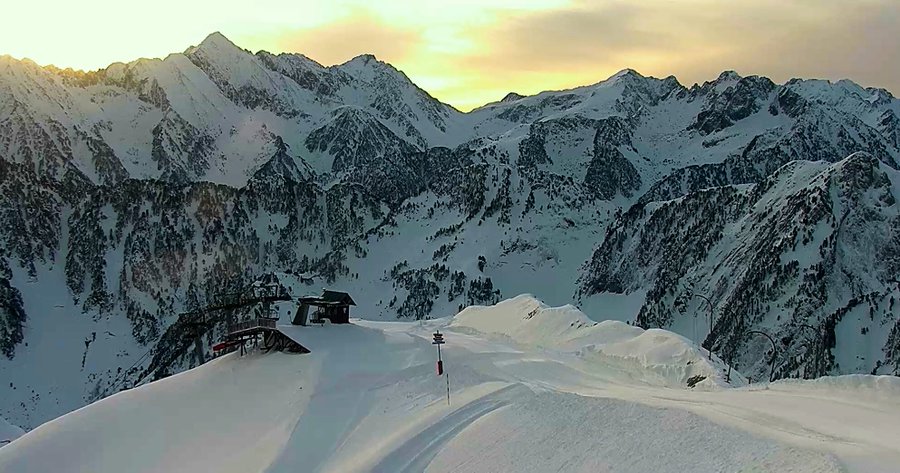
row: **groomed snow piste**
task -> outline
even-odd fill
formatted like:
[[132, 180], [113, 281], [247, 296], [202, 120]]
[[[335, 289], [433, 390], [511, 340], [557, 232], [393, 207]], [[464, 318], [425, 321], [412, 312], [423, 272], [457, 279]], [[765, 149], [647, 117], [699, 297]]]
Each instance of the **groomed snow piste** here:
[[[594, 323], [574, 307], [551, 308], [526, 294], [490, 307], [470, 307], [454, 317], [420, 322], [375, 322], [355, 320], [353, 325], [281, 328], [313, 351], [304, 355], [255, 352], [243, 357], [231, 354], [184, 373], [110, 397], [49, 422], [0, 449], [0, 472], [181, 472], [328, 472], [665, 471], [791, 471], [796, 472], [895, 471], [900, 459], [900, 380], [891, 377], [853, 376], [749, 385], [735, 372], [727, 383], [724, 365], [679, 336], [662, 330], [644, 330], [616, 322]], [[434, 375], [435, 351], [429, 340], [436, 329], [445, 332], [444, 359], [450, 382], [451, 404], [447, 404], [445, 378]], [[694, 389], [686, 387], [688, 378], [705, 377]]]

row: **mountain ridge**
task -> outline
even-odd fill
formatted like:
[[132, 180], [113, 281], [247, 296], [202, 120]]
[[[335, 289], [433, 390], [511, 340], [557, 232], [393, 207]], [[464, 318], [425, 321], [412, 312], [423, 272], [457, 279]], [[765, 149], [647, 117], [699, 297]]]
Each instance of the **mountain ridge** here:
[[[30, 63], [38, 67], [58, 73], [65, 73], [69, 75], [87, 75], [123, 65], [129, 65], [144, 61], [162, 61], [174, 54], [186, 54], [198, 47], [208, 40], [217, 43], [225, 43], [235, 48], [258, 56], [260, 55], [298, 57], [314, 63], [322, 68], [333, 68], [341, 66], [361, 58], [370, 58], [394, 68], [390, 64], [380, 60], [372, 53], [362, 53], [341, 63], [326, 66], [300, 52], [288, 52], [272, 53], [262, 49], [256, 52], [241, 48], [219, 31], [211, 32], [203, 41], [194, 46], [190, 46], [180, 53], [171, 53], [161, 58], [137, 58], [127, 62], [115, 61], [105, 67], [89, 70], [57, 66], [52, 64], [40, 65], [27, 57], [16, 58], [8, 54], [0, 54], [0, 59], [6, 59], [14, 61]], [[799, 80], [807, 80], [822, 81], [833, 84], [847, 83], [859, 88], [882, 95], [889, 99], [894, 97], [893, 93], [886, 88], [871, 86], [861, 86], [849, 78], [835, 79], [813, 79], [789, 78], [786, 83]], [[513, 92], [507, 95], [514, 95], [523, 98], [550, 92], [561, 92], [587, 86], [575, 86], [567, 89], [545, 89], [530, 95], [524, 95]], [[628, 72], [644, 77], [636, 70], [626, 67], [598, 83], [609, 80]], [[721, 80], [724, 76], [743, 77], [734, 70], [725, 70], [716, 78]], [[496, 102], [489, 102], [468, 111], [458, 111], [463, 114], [467, 114]], [[669, 75], [661, 80], [673, 79], [679, 82], [674, 75]], [[696, 82], [690, 87], [699, 87], [704, 85]], [[444, 103], [446, 105], [455, 108], [452, 104]], [[703, 82], [707, 84], [716, 80]]]

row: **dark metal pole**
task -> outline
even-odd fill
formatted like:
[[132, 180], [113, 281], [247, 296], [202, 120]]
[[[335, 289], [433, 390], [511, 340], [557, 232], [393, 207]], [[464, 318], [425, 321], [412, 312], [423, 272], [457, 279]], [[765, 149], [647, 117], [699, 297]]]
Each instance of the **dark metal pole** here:
[[[709, 298], [703, 295], [691, 292], [691, 297], [698, 297], [703, 299], [707, 304], [709, 312], [708, 316], [709, 322], [709, 332], [708, 336], [711, 336], [713, 329], [713, 305]], [[710, 341], [710, 346], [708, 350], [709, 358], [711, 361], [712, 349], [712, 341]]]
[[[433, 344], [437, 345], [438, 357], [438, 364], [439, 370], [438, 374], [440, 375], [443, 369], [442, 364], [441, 351], [440, 347], [443, 342], [443, 338], [438, 330], [434, 335], [434, 339]], [[449, 378], [449, 374], [447, 371], [443, 371], [444, 376], [445, 375], [448, 406], [450, 405], [450, 395]]]
[[[899, 354], [896, 352], [900, 351], [900, 350], [895, 343], [892, 353], [895, 361], [895, 366], [893, 372], [893, 376], [900, 376], [900, 357], [896, 356]], [[890, 281], [897, 284], [898, 291], [900, 289], [900, 279], [894, 279]]]
[[769, 379], [770, 383], [773, 380], [776, 360], [777, 351], [777, 347], [776, 343], [772, 337], [768, 334], [764, 332], [756, 330], [752, 330], [747, 332], [749, 336], [755, 334], [761, 335], [767, 338], [771, 342], [773, 350], [770, 365], [771, 363], [770, 375]]
[[[444, 372], [446, 381], [447, 397], [448, 407], [450, 404], [450, 397], [449, 378], [449, 374], [445, 369]], [[440, 344], [437, 345], [438, 349], [439, 362], [441, 362], [441, 353]]]
[[813, 341], [813, 364], [813, 377], [818, 377], [820, 374], [820, 368], [821, 364], [820, 359], [823, 355], [822, 350], [824, 343], [823, 337], [818, 329], [807, 324], [804, 323], [797, 326], [800, 327], [812, 330], [816, 338]]

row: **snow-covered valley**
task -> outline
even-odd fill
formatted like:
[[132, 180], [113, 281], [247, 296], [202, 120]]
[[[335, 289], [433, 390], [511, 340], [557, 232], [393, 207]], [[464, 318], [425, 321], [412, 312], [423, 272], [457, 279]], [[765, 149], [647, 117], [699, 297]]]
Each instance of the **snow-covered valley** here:
[[[736, 372], [726, 384], [723, 364], [683, 337], [657, 328], [647, 331], [618, 322], [594, 323], [573, 306], [551, 308], [525, 294], [491, 307], [472, 307], [453, 317], [417, 322], [378, 322], [355, 320], [349, 325], [281, 326], [313, 351], [302, 355], [256, 351], [242, 357], [234, 353], [169, 378], [117, 394], [40, 426], [0, 451], [0, 470], [5, 472], [58, 471], [118, 472], [123, 471], [330, 472], [651, 471], [696, 471], [893, 472], [900, 461], [900, 381], [890, 376], [846, 376], [748, 385]], [[434, 330], [445, 332], [444, 359], [450, 381], [451, 403], [447, 404], [444, 378], [435, 375]], [[700, 373], [707, 378], [690, 389], [684, 380]]]

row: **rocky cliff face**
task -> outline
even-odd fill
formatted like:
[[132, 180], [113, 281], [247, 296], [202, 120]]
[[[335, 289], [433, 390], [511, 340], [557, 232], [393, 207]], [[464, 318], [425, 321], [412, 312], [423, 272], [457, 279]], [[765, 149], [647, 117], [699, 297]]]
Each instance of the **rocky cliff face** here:
[[765, 338], [753, 338], [752, 330], [762, 330], [777, 339], [775, 359], [777, 377], [845, 372], [889, 372], [897, 370], [897, 313], [896, 300], [900, 295], [895, 279], [900, 263], [900, 215], [897, 204], [900, 174], [869, 154], [857, 153], [834, 164], [795, 161], [787, 164], [759, 183], [749, 186], [722, 186], [690, 194], [674, 200], [634, 206], [615, 223], [590, 260], [581, 279], [580, 293], [587, 295], [605, 292], [621, 293], [650, 288], [634, 322], [645, 327], [687, 327], [683, 316], [684, 310], [701, 311], [706, 308], [695, 293], [712, 298], [713, 328], [701, 342], [756, 376], [767, 374], [773, 350]]
[[[416, 318], [450, 314], [462, 307], [529, 291], [555, 305], [578, 298], [587, 306], [602, 308], [606, 297], [638, 297], [640, 305], [602, 313], [643, 325], [671, 327], [732, 357], [751, 374], [762, 373], [771, 354], [747, 331], [756, 327], [778, 337], [778, 376], [897, 370], [898, 296], [888, 274], [897, 274], [897, 163], [900, 158], [900, 104], [888, 92], [849, 83], [795, 80], [779, 85], [765, 78], [724, 73], [714, 81], [686, 89], [672, 77], [655, 80], [628, 69], [594, 85], [527, 97], [514, 95], [464, 114], [436, 100], [392, 66], [367, 55], [328, 68], [298, 54], [249, 53], [215, 33], [199, 45], [161, 60], [141, 60], [92, 72], [62, 70], [0, 57], [0, 362], [1, 415], [27, 427], [135, 383], [202, 363], [221, 326], [198, 339], [179, 337], [180, 316], [273, 271], [299, 279], [311, 293], [326, 285], [350, 291], [360, 305], [354, 315], [369, 318]], [[691, 321], [706, 313], [690, 291], [710, 296], [717, 314], [712, 334], [693, 336]]]

